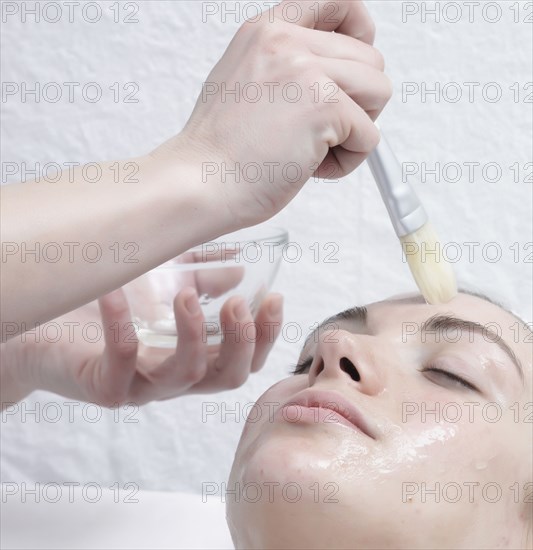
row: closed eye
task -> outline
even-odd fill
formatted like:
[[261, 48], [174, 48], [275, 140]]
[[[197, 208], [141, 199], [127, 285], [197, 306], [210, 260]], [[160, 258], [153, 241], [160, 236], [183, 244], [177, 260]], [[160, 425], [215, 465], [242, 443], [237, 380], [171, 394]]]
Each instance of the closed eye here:
[[291, 371], [291, 374], [296, 375], [300, 374], [304, 374], [308, 372], [312, 363], [313, 359], [314, 358], [310, 357], [308, 359], [301, 361], [295, 365]]
[[[428, 379], [432, 382], [439, 385], [447, 387], [467, 389], [473, 391], [481, 393], [479, 389], [475, 386], [469, 382], [457, 375], [448, 371], [439, 368], [433, 367], [429, 367], [421, 370], [420, 372], [428, 372], [435, 373], [436, 376], [429, 376]], [[442, 380], [444, 378], [444, 383], [437, 381], [432, 379], [435, 378]]]

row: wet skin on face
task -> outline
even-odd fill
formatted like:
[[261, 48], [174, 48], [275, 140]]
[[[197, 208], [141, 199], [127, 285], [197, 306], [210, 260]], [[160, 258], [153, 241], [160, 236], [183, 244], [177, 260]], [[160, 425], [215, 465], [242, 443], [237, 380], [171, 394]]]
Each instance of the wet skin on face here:
[[[480, 297], [461, 293], [446, 305], [427, 305], [419, 295], [404, 296], [349, 310], [328, 320], [306, 340], [295, 375], [275, 384], [258, 400], [252, 422], [248, 421], [238, 447], [228, 486], [242, 488], [251, 483], [264, 489], [259, 501], [228, 499], [228, 522], [237, 546], [284, 548], [527, 548], [531, 511], [532, 444], [531, 431], [531, 395], [532, 347], [531, 330], [513, 314]], [[296, 502], [281, 491], [285, 486], [295, 490]]]

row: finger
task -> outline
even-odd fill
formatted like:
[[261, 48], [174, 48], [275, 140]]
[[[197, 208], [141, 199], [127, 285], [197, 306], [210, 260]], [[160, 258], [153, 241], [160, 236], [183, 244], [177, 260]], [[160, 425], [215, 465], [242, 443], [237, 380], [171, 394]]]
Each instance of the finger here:
[[[328, 87], [334, 90], [328, 94], [328, 102], [337, 97], [333, 83], [341, 89], [365, 111], [381, 111], [390, 99], [392, 95], [392, 84], [388, 76], [374, 67], [358, 61], [351, 61], [323, 58], [317, 58], [317, 62], [322, 68], [323, 73], [329, 77], [334, 82]], [[325, 100], [325, 96], [319, 100]]]
[[336, 181], [350, 173], [363, 163], [367, 157], [369, 153], [356, 153], [348, 151], [341, 146], [337, 146], [330, 149], [322, 162], [313, 175], [315, 178], [319, 178]]
[[[375, 35], [375, 26], [363, 2], [359, 0], [320, 0], [313, 2], [306, 0], [284, 0], [272, 9], [272, 14], [276, 19], [311, 29], [326, 31], [335, 31], [358, 39], [369, 44], [373, 43]], [[267, 11], [266, 15], [270, 15]]]
[[208, 294], [211, 298], [216, 298], [238, 285], [243, 279], [245, 272], [244, 266], [232, 266], [205, 270], [200, 269], [194, 271], [196, 288], [200, 294]]
[[103, 364], [100, 378], [97, 382], [100, 388], [95, 388], [102, 393], [105, 402], [110, 406], [121, 403], [128, 393], [133, 378], [136, 372], [138, 341], [131, 318], [129, 306], [124, 292], [121, 288], [101, 297], [98, 301], [102, 323], [105, 343], [105, 348], [103, 356]]
[[372, 121], [376, 121], [376, 120], [379, 116], [381, 113], [383, 109], [380, 109], [376, 110], [371, 110], [367, 111], [367, 114]]
[[342, 34], [321, 32], [316, 32], [311, 29], [300, 27], [295, 27], [292, 32], [294, 36], [307, 45], [310, 52], [320, 57], [333, 59], [357, 61], [368, 64], [383, 72], [385, 65], [384, 58], [380, 51], [375, 48], [371, 45], [360, 40]]
[[257, 372], [262, 368], [281, 330], [283, 315], [283, 296], [280, 294], [271, 294], [266, 297], [261, 306], [256, 318], [257, 335], [254, 353], [251, 368], [251, 372]]
[[220, 312], [220, 320], [223, 333], [223, 338], [212, 367], [213, 372], [209, 379], [217, 390], [237, 388], [243, 384], [248, 378], [254, 353], [256, 334], [254, 321], [246, 301], [242, 297], [234, 296], [225, 303]]
[[330, 148], [326, 156], [315, 172], [315, 177], [333, 179], [343, 177], [352, 171], [363, 162], [368, 155], [378, 145], [380, 137], [379, 132], [367, 113], [341, 90], [338, 94], [339, 104], [327, 130], [331, 133], [325, 137]]
[[[185, 263], [190, 264], [191, 269], [187, 273], [192, 276], [186, 285], [195, 286], [199, 295], [208, 294], [211, 298], [216, 298], [238, 285], [242, 280], [244, 276], [244, 267], [233, 265], [233, 261], [238, 255], [240, 251], [240, 247], [239, 243], [222, 243], [212, 242], [203, 244], [200, 250], [194, 250], [184, 253], [176, 259], [177, 263]], [[221, 264], [221, 268], [209, 269], [202, 269], [202, 265], [210, 262], [216, 262]]]
[[193, 253], [195, 254], [194, 261], [198, 263], [217, 262], [223, 264], [230, 261], [229, 266], [218, 269], [211, 269], [207, 270], [203, 269], [194, 271], [195, 283], [199, 294], [207, 294], [211, 297], [216, 298], [238, 285], [244, 277], [244, 268], [241, 266], [230, 265], [240, 252], [240, 245], [238, 242], [232, 243], [221, 243], [213, 242], [202, 245], [202, 251]]
[[187, 287], [178, 294], [174, 301], [174, 309], [178, 338], [175, 357], [170, 358], [163, 364], [162, 369], [171, 369], [168, 373], [168, 382], [177, 388], [185, 390], [197, 383], [205, 376], [207, 369], [207, 346], [204, 332], [205, 320], [195, 288]]
[[330, 109], [327, 113], [328, 119], [325, 121], [322, 138], [325, 143], [331, 148], [341, 145], [345, 149], [350, 152], [357, 153], [368, 153], [374, 149], [379, 142], [379, 132], [367, 113], [341, 89], [339, 88], [334, 98], [337, 103], [335, 109]]
[[178, 339], [175, 353], [169, 356], [169, 349], [147, 348], [139, 359], [136, 374], [133, 380], [130, 393], [136, 403], [141, 404], [156, 400], [170, 399], [186, 393], [189, 388], [200, 381], [205, 375], [207, 371], [207, 347], [205, 343], [204, 333], [205, 319], [201, 309], [195, 289], [191, 287], [186, 287], [176, 295], [173, 303]]

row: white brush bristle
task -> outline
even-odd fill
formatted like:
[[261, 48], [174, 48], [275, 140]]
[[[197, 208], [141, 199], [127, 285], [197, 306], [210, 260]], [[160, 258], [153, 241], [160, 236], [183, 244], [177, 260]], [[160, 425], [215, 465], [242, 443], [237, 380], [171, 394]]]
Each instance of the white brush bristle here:
[[443, 256], [441, 243], [431, 225], [428, 223], [414, 233], [400, 238], [403, 250], [416, 283], [422, 294], [429, 304], [447, 303], [457, 295], [457, 285], [454, 272], [450, 264]]

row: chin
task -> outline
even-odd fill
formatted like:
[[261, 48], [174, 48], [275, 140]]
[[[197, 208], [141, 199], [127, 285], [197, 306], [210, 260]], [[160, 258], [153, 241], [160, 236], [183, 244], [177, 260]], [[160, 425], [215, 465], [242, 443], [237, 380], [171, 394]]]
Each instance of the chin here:
[[[228, 483], [228, 491], [237, 491], [226, 495], [226, 506], [228, 523], [236, 548], [357, 548], [355, 533], [367, 522], [363, 520], [365, 510], [374, 508], [368, 505], [368, 498], [375, 498], [367, 488], [359, 484], [364, 475], [354, 477], [339, 458], [339, 435], [343, 436], [343, 430], [316, 427], [303, 429], [283, 425], [274, 427], [266, 437], [265, 431], [253, 442], [239, 446]], [[384, 511], [381, 503], [374, 511], [378, 513]]]
[[368, 453], [368, 449], [362, 445], [360, 441], [353, 441], [346, 437], [346, 430], [336, 427], [314, 425], [300, 426], [282, 423], [274, 423], [262, 428], [257, 437], [247, 437], [240, 442], [234, 461], [230, 478], [234, 482], [243, 484], [276, 482], [284, 484], [292, 482], [310, 484], [314, 482], [335, 481], [333, 478], [341, 474], [345, 464], [342, 457], [349, 456], [352, 463], [349, 469], [353, 469], [356, 463], [363, 464], [365, 460], [359, 460]]
[[[315, 482], [317, 475], [328, 475], [323, 469], [315, 472], [315, 464], [334, 459], [335, 453], [324, 449], [324, 445], [319, 445], [315, 438], [306, 437], [302, 434], [295, 434], [284, 430], [280, 433], [270, 434], [266, 438], [264, 433], [257, 439], [247, 445], [239, 445], [233, 465], [228, 486], [233, 489], [233, 485], [239, 483], [242, 487], [246, 485], [276, 483], [282, 484], [293, 483], [308, 483], [312, 478]], [[268, 499], [268, 490], [264, 496]]]

